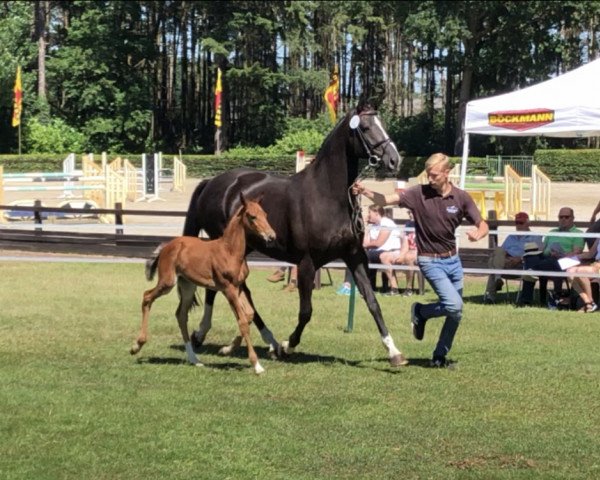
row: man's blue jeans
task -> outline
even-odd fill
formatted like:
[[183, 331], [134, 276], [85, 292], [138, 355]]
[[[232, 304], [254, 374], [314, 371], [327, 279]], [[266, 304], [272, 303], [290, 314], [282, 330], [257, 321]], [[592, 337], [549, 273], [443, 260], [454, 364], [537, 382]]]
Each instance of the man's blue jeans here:
[[419, 316], [425, 321], [431, 318], [442, 316], [446, 317], [437, 345], [433, 353], [433, 357], [445, 357], [451, 349], [454, 337], [462, 317], [463, 302], [462, 297], [464, 278], [462, 264], [458, 255], [445, 258], [437, 258], [418, 256], [418, 264], [424, 276], [432, 287], [439, 298], [438, 303], [424, 304], [419, 311]]

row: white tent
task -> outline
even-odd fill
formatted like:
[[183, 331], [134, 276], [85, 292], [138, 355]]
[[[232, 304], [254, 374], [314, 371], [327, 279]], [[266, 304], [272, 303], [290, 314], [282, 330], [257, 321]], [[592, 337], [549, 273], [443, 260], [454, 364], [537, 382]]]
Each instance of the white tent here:
[[464, 128], [464, 141], [462, 158], [460, 186], [464, 189], [468, 156], [470, 134], [505, 136], [587, 137], [600, 135], [600, 59], [599, 59], [557, 77], [523, 89], [502, 95], [471, 101], [467, 104]]

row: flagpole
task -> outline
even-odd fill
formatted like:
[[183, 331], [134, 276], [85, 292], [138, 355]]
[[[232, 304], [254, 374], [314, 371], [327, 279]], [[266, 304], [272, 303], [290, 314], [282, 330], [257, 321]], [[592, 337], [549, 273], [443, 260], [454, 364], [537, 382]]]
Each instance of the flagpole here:
[[21, 160], [21, 123], [19, 123], [18, 128], [18, 152], [19, 160]]

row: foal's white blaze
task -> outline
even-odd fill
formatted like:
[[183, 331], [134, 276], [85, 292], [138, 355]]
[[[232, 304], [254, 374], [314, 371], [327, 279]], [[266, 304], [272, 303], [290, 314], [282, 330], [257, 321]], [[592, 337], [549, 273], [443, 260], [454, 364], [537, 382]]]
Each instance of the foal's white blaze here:
[[198, 359], [195, 354], [195, 353], [191, 344], [191, 342], [186, 342], [185, 344], [185, 348], [187, 356], [188, 362], [193, 365], [198, 366], [203, 366], [203, 365]]
[[387, 349], [389, 358], [392, 358], [401, 353], [396, 347], [392, 338], [389, 334], [386, 336], [381, 338], [384, 345]]

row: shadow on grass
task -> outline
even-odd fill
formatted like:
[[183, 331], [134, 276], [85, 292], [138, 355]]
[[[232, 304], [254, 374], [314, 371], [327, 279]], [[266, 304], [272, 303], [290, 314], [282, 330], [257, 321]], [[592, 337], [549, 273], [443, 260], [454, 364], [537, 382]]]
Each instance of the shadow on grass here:
[[[366, 368], [373, 370], [394, 374], [400, 373], [405, 367], [377, 367], [372, 364], [373, 361], [389, 362], [387, 358], [372, 359], [364, 360], [350, 360], [334, 356], [314, 354], [303, 352], [295, 352], [291, 355], [286, 355], [280, 358], [272, 356], [267, 346], [254, 346], [255, 350], [260, 359], [269, 359], [294, 365], [311, 364], [318, 363], [326, 366], [339, 365], [348, 366], [358, 368]], [[199, 355], [211, 355], [223, 357], [219, 352], [223, 345], [204, 343], [200, 349], [194, 351]], [[247, 350], [243, 344], [226, 357], [234, 358], [242, 360], [247, 360]], [[239, 369], [243, 369], [247, 366], [234, 363], [225, 363], [227, 364], [211, 365], [210, 368], [229, 369], [234, 368]], [[179, 351], [183, 353], [185, 350], [184, 345], [170, 345], [171, 349]], [[176, 363], [168, 359], [170, 361], [164, 363]], [[186, 363], [184, 359], [180, 363]]]

